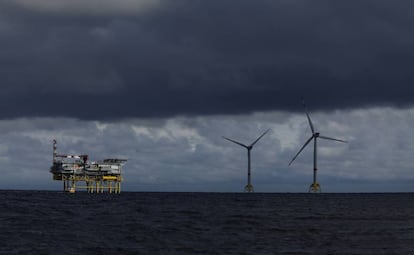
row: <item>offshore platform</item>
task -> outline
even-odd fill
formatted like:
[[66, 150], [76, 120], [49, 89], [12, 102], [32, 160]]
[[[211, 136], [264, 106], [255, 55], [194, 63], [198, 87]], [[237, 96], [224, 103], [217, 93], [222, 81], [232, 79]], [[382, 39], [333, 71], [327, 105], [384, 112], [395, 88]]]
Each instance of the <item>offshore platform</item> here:
[[[51, 166], [50, 171], [53, 175], [53, 180], [63, 181], [63, 191], [71, 193], [75, 193], [76, 189], [85, 189], [89, 193], [102, 193], [106, 192], [111, 193], [120, 193], [121, 189], [122, 175], [122, 166], [126, 163], [127, 159], [106, 159], [96, 162], [88, 161], [88, 155], [61, 155], [57, 154], [57, 144], [56, 140], [53, 140], [53, 165]], [[77, 183], [84, 183], [84, 185], [80, 185]]]

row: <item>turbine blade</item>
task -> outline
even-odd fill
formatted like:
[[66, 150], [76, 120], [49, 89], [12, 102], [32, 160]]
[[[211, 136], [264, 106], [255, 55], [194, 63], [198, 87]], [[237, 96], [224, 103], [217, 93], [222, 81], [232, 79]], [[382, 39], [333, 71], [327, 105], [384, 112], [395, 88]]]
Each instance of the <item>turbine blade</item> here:
[[231, 139], [227, 138], [223, 136], [223, 138], [229, 141], [234, 143], [243, 147], [247, 148], [249, 147], [241, 143]]
[[303, 99], [302, 98], [302, 103], [305, 109], [306, 114], [307, 116], [307, 120], [308, 118], [309, 124], [313, 135], [315, 133], [313, 124], [307, 110], [307, 107]]
[[309, 143], [314, 137], [313, 134], [306, 142], [299, 151], [293, 158], [290, 162], [289, 165], [289, 167], [292, 163], [298, 156]]
[[319, 136], [319, 138], [326, 139], [327, 140], [331, 140], [340, 142], [347, 143], [347, 141], [333, 138], [328, 137], [324, 136]]
[[271, 130], [269, 129], [267, 130], [259, 137], [249, 146], [253, 147], [266, 133], [267, 133]]

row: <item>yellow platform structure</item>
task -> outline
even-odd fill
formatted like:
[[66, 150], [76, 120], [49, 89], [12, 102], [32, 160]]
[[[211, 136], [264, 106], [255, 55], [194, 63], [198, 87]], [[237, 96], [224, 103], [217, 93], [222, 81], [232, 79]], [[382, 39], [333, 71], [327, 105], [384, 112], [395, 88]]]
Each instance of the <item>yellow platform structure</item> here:
[[106, 192], [119, 194], [121, 191], [121, 182], [123, 181], [122, 174], [122, 167], [127, 160], [125, 159], [112, 158], [96, 161], [89, 161], [89, 156], [84, 154], [80, 155], [63, 155], [57, 153], [57, 144], [56, 140], [53, 140], [53, 163], [50, 169], [54, 180], [63, 182], [63, 189], [65, 192], [74, 193], [79, 189], [83, 189], [90, 193], [102, 193]]
[[105, 193], [103, 192], [119, 194], [121, 191], [121, 183], [123, 179], [121, 175], [115, 176], [104, 175], [100, 176], [77, 175], [69, 174], [53, 174], [53, 180], [63, 181], [63, 191], [71, 193], [75, 193], [78, 190], [84, 190], [90, 193]]

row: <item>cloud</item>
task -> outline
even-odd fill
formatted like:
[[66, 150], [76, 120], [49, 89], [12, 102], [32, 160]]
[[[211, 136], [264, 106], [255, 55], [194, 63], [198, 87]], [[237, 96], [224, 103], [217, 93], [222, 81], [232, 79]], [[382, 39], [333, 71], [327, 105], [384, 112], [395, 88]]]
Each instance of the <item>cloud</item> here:
[[299, 99], [302, 95], [313, 109], [329, 110], [382, 106], [411, 107], [413, 77], [410, 67], [414, 54], [411, 46], [414, 41], [410, 25], [414, 19], [407, 9], [385, 1], [367, 1], [356, 6], [350, 3], [332, 4], [328, 0], [316, 3], [277, 1], [119, 1], [99, 1], [99, 9], [95, 1], [29, 1], [21, 0], [12, 2], [0, 1], [0, 81], [2, 88], [0, 99], [0, 118], [38, 117], [62, 117], [99, 120], [117, 120], [131, 118], [154, 118], [226, 114], [244, 114], [267, 111], [302, 111]]
[[154, 8], [159, 4], [160, 0], [123, 0], [119, 1], [103, 0], [86, 0], [88, 1], [78, 0], [69, 1], [61, 0], [15, 0], [14, 4], [36, 11], [58, 14], [81, 15], [136, 15], [145, 12]]
[[59, 183], [50, 181], [51, 139], [58, 138], [59, 150], [70, 153], [87, 153], [94, 159], [116, 156], [128, 158], [125, 186], [128, 190], [219, 191], [240, 191], [245, 184], [246, 151], [222, 139], [222, 135], [248, 143], [268, 128], [273, 129], [252, 151], [253, 182], [258, 191], [305, 191], [312, 176], [312, 148], [305, 149], [290, 168], [288, 162], [311, 134], [299, 98], [305, 97], [317, 129], [324, 135], [350, 140], [346, 145], [320, 141], [319, 177], [323, 187], [332, 191], [410, 191], [412, 145], [414, 141], [409, 129], [414, 125], [412, 63], [414, 59], [412, 25], [414, 19], [410, 12], [411, 1], [398, 6], [387, 1], [365, 1], [361, 3], [344, 3], [293, 1], [198, 1], [190, 0], [168, 1], [105, 1], [18, 0], [0, 2], [0, 140], [0, 160], [5, 170], [0, 186], [6, 188], [35, 188], [60, 189]]

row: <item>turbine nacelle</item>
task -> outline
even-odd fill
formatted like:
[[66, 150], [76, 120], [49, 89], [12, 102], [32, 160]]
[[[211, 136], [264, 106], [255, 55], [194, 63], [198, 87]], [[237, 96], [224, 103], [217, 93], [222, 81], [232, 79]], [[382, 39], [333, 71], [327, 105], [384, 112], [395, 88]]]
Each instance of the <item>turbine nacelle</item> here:
[[247, 145], [237, 141], [223, 136], [223, 138], [227, 140], [243, 147], [250, 151], [253, 147], [264, 135], [270, 131], [270, 129], [267, 130], [252, 143], [249, 145]]
[[321, 133], [317, 132], [312, 135], [317, 138], [318, 136], [319, 138], [320, 134]]

